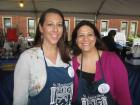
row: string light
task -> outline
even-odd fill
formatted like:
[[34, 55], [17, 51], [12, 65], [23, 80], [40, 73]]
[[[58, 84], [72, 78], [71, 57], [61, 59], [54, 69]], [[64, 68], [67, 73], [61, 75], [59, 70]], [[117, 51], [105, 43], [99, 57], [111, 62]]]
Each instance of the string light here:
[[22, 9], [24, 6], [24, 5], [23, 1], [21, 1], [20, 0], [19, 5]]

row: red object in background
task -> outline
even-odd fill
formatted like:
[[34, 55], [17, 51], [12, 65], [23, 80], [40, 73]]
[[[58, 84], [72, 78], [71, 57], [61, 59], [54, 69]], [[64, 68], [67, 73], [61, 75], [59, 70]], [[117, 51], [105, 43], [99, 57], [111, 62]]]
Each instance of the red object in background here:
[[17, 32], [16, 28], [9, 28], [7, 29], [7, 33], [6, 37], [7, 41], [12, 42], [12, 41], [17, 42], [18, 41]]

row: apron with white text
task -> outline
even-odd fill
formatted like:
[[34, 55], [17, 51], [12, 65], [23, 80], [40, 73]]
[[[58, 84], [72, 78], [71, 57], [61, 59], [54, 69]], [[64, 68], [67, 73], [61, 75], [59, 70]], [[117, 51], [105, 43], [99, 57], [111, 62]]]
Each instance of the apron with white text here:
[[29, 100], [28, 105], [71, 105], [72, 98], [73, 92], [73, 77], [71, 73], [74, 72], [71, 70], [73, 70], [71, 66], [70, 65], [67, 67], [66, 68], [62, 67], [49, 67], [47, 64], [46, 60], [44, 58], [45, 62], [47, 75], [47, 81], [44, 87], [41, 91], [40, 93], [35, 96], [29, 96]]

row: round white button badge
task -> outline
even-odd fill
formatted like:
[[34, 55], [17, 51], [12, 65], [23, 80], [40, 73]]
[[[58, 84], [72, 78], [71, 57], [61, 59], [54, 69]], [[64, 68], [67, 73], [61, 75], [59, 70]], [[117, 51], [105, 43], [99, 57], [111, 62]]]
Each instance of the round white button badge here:
[[98, 89], [99, 93], [104, 94], [109, 92], [110, 88], [110, 86], [108, 84], [104, 83], [103, 83], [99, 85]]
[[74, 69], [71, 67], [68, 68], [68, 73], [71, 78], [75, 77], [74, 76]]

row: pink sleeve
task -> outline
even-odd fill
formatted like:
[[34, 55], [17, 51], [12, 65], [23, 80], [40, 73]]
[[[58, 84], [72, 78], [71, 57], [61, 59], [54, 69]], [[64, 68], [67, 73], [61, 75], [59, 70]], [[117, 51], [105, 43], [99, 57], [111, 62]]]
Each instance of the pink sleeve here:
[[111, 63], [110, 65], [113, 70], [114, 74], [113, 72], [114, 85], [114, 89], [116, 100], [118, 103], [118, 105], [132, 105], [131, 97], [130, 94], [128, 80], [128, 76], [127, 71], [124, 65], [117, 55], [116, 54], [112, 54], [113, 56], [112, 55], [111, 60], [110, 64]]

